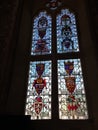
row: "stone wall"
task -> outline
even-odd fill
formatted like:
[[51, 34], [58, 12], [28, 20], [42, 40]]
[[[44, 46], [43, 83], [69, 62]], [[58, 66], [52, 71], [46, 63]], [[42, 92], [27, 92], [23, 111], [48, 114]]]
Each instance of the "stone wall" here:
[[19, 26], [19, 19], [20, 13], [19, 15], [20, 10], [19, 6], [21, 5], [22, 1], [22, 0], [19, 3], [19, 0], [9, 0], [7, 1], [0, 1], [0, 112], [1, 114], [5, 113], [5, 109], [8, 93], [10, 86], [11, 74], [13, 61], [14, 61], [15, 48], [17, 43], [17, 30], [18, 32], [17, 26]]

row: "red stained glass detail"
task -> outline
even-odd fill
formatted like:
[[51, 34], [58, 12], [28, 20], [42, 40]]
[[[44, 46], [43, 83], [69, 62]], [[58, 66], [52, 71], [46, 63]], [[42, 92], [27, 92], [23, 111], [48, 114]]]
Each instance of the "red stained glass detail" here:
[[39, 63], [40, 64], [36, 64], [36, 69], [38, 76], [38, 77], [35, 81], [34, 79], [33, 86], [34, 88], [35, 86], [35, 89], [38, 95], [40, 95], [40, 93], [42, 93], [43, 88], [46, 87], [46, 80], [41, 77], [43, 73], [45, 68], [45, 64]]
[[32, 105], [34, 108], [37, 115], [39, 115], [41, 113], [42, 109], [44, 106], [43, 102], [42, 101], [42, 97], [36, 97], [35, 100], [34, 104]]
[[75, 81], [75, 77], [67, 77], [65, 78], [67, 90], [71, 93], [73, 93], [76, 87]]
[[34, 88], [35, 86], [35, 89], [38, 95], [40, 95], [40, 93], [42, 93], [43, 88], [46, 87], [46, 80], [40, 77], [38, 78], [35, 80], [34, 79], [33, 86]]
[[78, 109], [79, 105], [80, 106], [75, 98], [75, 96], [71, 95], [69, 95], [68, 100], [67, 98], [68, 102], [67, 107], [69, 111], [73, 111]]

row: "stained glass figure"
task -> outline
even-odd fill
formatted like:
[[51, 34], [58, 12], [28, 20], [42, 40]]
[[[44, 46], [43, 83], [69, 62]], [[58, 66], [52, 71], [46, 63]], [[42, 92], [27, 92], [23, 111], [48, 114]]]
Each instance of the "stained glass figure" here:
[[33, 30], [32, 37], [32, 44], [31, 51], [31, 55], [37, 55], [50, 54], [51, 52], [51, 17], [48, 15], [47, 14], [44, 10], [43, 12], [40, 12], [38, 16], [34, 18]]
[[54, 10], [58, 8], [62, 3], [57, 0], [50, 0], [50, 2], [46, 4], [46, 7], [48, 7], [52, 10]]
[[67, 9], [62, 9], [60, 14], [57, 15], [57, 20], [56, 18], [57, 24], [57, 52], [60, 53], [76, 52], [77, 52], [79, 51], [78, 38], [77, 34], [76, 21], [74, 13], [71, 12]]
[[59, 104], [59, 118], [62, 119], [88, 119], [88, 114], [86, 100], [85, 90], [84, 85], [82, 71], [80, 59], [70, 59], [68, 60], [58, 60], [58, 88]]
[[30, 62], [29, 76], [28, 81], [28, 86], [27, 95], [26, 104], [25, 115], [31, 115], [31, 119], [35, 120], [38, 119], [38, 120], [41, 119], [51, 119], [51, 61], [38, 61], [34, 62]]

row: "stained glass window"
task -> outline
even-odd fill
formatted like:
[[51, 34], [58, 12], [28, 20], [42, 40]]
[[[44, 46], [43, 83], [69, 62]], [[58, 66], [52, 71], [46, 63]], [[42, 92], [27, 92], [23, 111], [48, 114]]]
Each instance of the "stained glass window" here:
[[27, 115], [31, 115], [31, 119], [51, 119], [51, 61], [36, 61], [34, 62], [30, 62], [29, 74], [28, 85], [27, 96], [26, 103], [26, 107], [25, 114]]
[[50, 54], [51, 52], [51, 25], [52, 27], [51, 23], [52, 21], [51, 16], [47, 15], [46, 11], [42, 11], [44, 12], [40, 12], [38, 16], [34, 18], [33, 28], [32, 39], [31, 55], [37, 55]]
[[80, 59], [70, 59], [68, 60], [58, 60], [58, 86], [59, 102], [59, 118], [62, 119], [87, 119], [88, 117], [87, 107], [86, 102], [85, 92], [83, 78], [82, 70], [81, 65]]
[[[46, 6], [50, 8], [51, 17], [46, 11], [41, 11], [33, 20], [32, 37], [31, 54], [30, 59], [32, 59], [32, 61], [30, 61], [28, 83], [26, 100], [25, 115], [31, 115], [31, 119], [33, 120], [50, 119], [54, 119], [59, 117], [59, 119], [68, 120], [74, 119], [78, 120], [83, 119], [88, 119], [88, 114], [86, 96], [84, 83], [80, 57], [79, 56], [78, 54], [80, 54], [78, 38], [78, 34], [76, 25], [76, 21], [75, 14], [68, 9], [61, 9], [60, 14], [53, 10], [58, 9], [58, 7], [62, 4], [57, 0], [50, 0]], [[55, 111], [58, 116], [55, 116]], [[52, 94], [56, 93], [55, 96]], [[38, 55], [37, 57], [36, 59], [36, 55]]]
[[77, 34], [76, 21], [74, 13], [71, 12], [67, 9], [62, 9], [60, 14], [58, 15], [57, 16], [57, 28], [56, 26], [57, 30], [57, 52], [60, 53], [76, 52], [77, 52], [79, 51], [78, 40]]

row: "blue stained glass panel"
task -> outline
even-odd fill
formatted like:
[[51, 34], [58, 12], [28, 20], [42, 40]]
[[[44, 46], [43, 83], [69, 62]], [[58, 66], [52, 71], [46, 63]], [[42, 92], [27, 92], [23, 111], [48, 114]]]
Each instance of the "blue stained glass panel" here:
[[85, 91], [83, 78], [81, 64], [80, 59], [71, 59], [67, 60], [58, 60], [58, 90], [59, 106], [59, 118], [62, 119], [88, 119], [88, 113], [87, 109], [86, 96]]
[[67, 9], [62, 9], [60, 14], [57, 15], [56, 22], [57, 28], [56, 26], [57, 32], [57, 52], [60, 53], [76, 52], [80, 51], [79, 50], [78, 39], [77, 32], [76, 23], [76, 19], [74, 13], [71, 12]]
[[31, 119], [34, 120], [47, 119], [51, 119], [51, 61], [37, 61], [35, 62], [30, 62], [29, 75], [28, 81], [27, 96], [26, 100], [25, 115], [31, 115]]
[[33, 30], [32, 35], [32, 44], [31, 51], [31, 55], [39, 55], [50, 54], [51, 52], [51, 33], [52, 29], [51, 28], [52, 26], [51, 21], [52, 23], [51, 19], [52, 20], [50, 15], [47, 15], [46, 11], [42, 11], [44, 12], [40, 12], [38, 16], [34, 18]]

